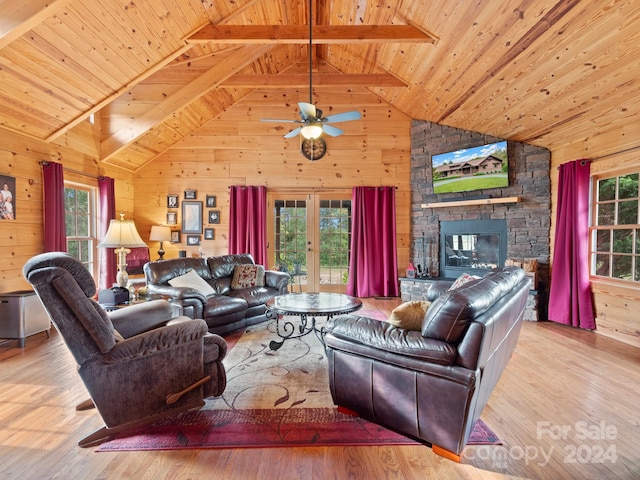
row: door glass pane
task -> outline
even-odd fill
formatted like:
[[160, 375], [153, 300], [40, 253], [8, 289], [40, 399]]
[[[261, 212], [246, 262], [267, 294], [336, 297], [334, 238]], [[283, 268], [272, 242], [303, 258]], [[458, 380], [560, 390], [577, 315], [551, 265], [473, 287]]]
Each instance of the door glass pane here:
[[289, 200], [283, 201], [277, 200], [275, 203], [275, 210], [274, 214], [275, 228], [274, 263], [280, 270], [292, 273], [298, 273], [306, 270], [306, 241], [307, 237], [306, 212], [306, 200]]
[[616, 177], [598, 181], [598, 201], [607, 201], [615, 199], [616, 187]]
[[597, 206], [597, 225], [602, 226], [614, 225], [615, 203], [608, 203], [606, 204], [601, 204]]
[[348, 277], [349, 251], [351, 236], [350, 228], [351, 224], [351, 200], [320, 200], [320, 210], [319, 214], [320, 230], [320, 284], [345, 285]]

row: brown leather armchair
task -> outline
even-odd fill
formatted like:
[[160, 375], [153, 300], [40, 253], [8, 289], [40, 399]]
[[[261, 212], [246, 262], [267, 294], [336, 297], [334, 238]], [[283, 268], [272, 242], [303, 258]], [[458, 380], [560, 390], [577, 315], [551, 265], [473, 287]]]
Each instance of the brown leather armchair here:
[[530, 286], [521, 268], [507, 267], [470, 282], [455, 290], [445, 291], [448, 285], [436, 284], [432, 287], [435, 292], [444, 292], [432, 301], [423, 320], [421, 331], [405, 330], [384, 322], [353, 314], [335, 317], [327, 323], [325, 337], [331, 394], [335, 403], [367, 419], [431, 444], [435, 452], [458, 461], [470, 434], [516, 346]]
[[80, 405], [79, 409], [96, 407], [107, 426], [79, 441], [79, 445], [84, 447], [98, 444], [119, 432], [173, 413], [202, 406], [204, 397], [221, 395], [226, 385], [226, 374], [222, 361], [226, 354], [227, 344], [222, 337], [208, 333], [206, 322], [181, 316], [173, 319], [171, 304], [163, 299], [130, 306], [108, 314], [92, 299], [96, 292], [95, 284], [87, 269], [76, 258], [64, 253], [55, 252], [36, 255], [23, 266], [24, 277], [32, 284], [55, 326], [78, 364], [78, 372], [92, 399]]

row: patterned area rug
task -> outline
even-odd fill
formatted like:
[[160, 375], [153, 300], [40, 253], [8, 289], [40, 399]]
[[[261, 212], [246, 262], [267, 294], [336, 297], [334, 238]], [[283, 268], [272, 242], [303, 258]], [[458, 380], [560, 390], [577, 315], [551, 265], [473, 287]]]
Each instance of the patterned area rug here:
[[[338, 445], [417, 445], [416, 441], [360, 418], [338, 411], [331, 398], [324, 349], [318, 338], [312, 333], [303, 337], [286, 340], [278, 351], [269, 350], [269, 342], [277, 338], [275, 321], [248, 328], [232, 347], [224, 361], [228, 377], [228, 384], [222, 396], [208, 400], [202, 409], [179, 414], [106, 442], [98, 447], [98, 451], [159, 450], [205, 448], [231, 448]], [[500, 444], [499, 438], [481, 421], [477, 422], [468, 444]]]

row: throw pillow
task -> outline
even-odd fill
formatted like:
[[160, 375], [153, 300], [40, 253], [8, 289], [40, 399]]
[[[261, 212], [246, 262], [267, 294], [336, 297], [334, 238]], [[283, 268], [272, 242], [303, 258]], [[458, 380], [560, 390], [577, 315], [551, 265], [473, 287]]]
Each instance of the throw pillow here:
[[387, 319], [387, 322], [399, 328], [420, 331], [422, 327], [422, 322], [430, 303], [426, 301], [412, 301], [410, 302], [406, 302], [392, 310], [391, 316]]
[[215, 290], [201, 277], [192, 269], [180, 276], [175, 277], [167, 282], [174, 287], [189, 287], [194, 289], [203, 295], [207, 296], [215, 293]]
[[471, 281], [474, 280], [481, 278], [481, 277], [476, 276], [467, 274], [468, 273], [463, 273], [457, 278], [449, 288], [448, 290], [454, 290]]
[[243, 264], [235, 266], [233, 277], [231, 284], [231, 289], [237, 290], [238, 289], [242, 289], [254, 287], [264, 287], [264, 279], [265, 273], [264, 266], [252, 264]]

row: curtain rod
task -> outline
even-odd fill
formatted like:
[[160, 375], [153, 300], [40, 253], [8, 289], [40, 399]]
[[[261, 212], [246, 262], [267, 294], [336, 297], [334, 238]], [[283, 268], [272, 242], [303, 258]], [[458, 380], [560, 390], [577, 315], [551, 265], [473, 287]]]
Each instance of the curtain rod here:
[[[84, 176], [96, 179], [98, 179], [103, 176], [98, 176], [80, 171], [63, 167], [63, 171], [64, 171]], [[42, 166], [47, 166], [51, 163], [47, 161], [42, 161], [38, 163]]]
[[640, 149], [640, 145], [636, 146], [630, 147], [626, 149], [596, 157], [595, 157], [590, 160], [597, 160], [610, 157], [611, 156], [619, 155], [620, 154], [629, 152], [635, 150]]

